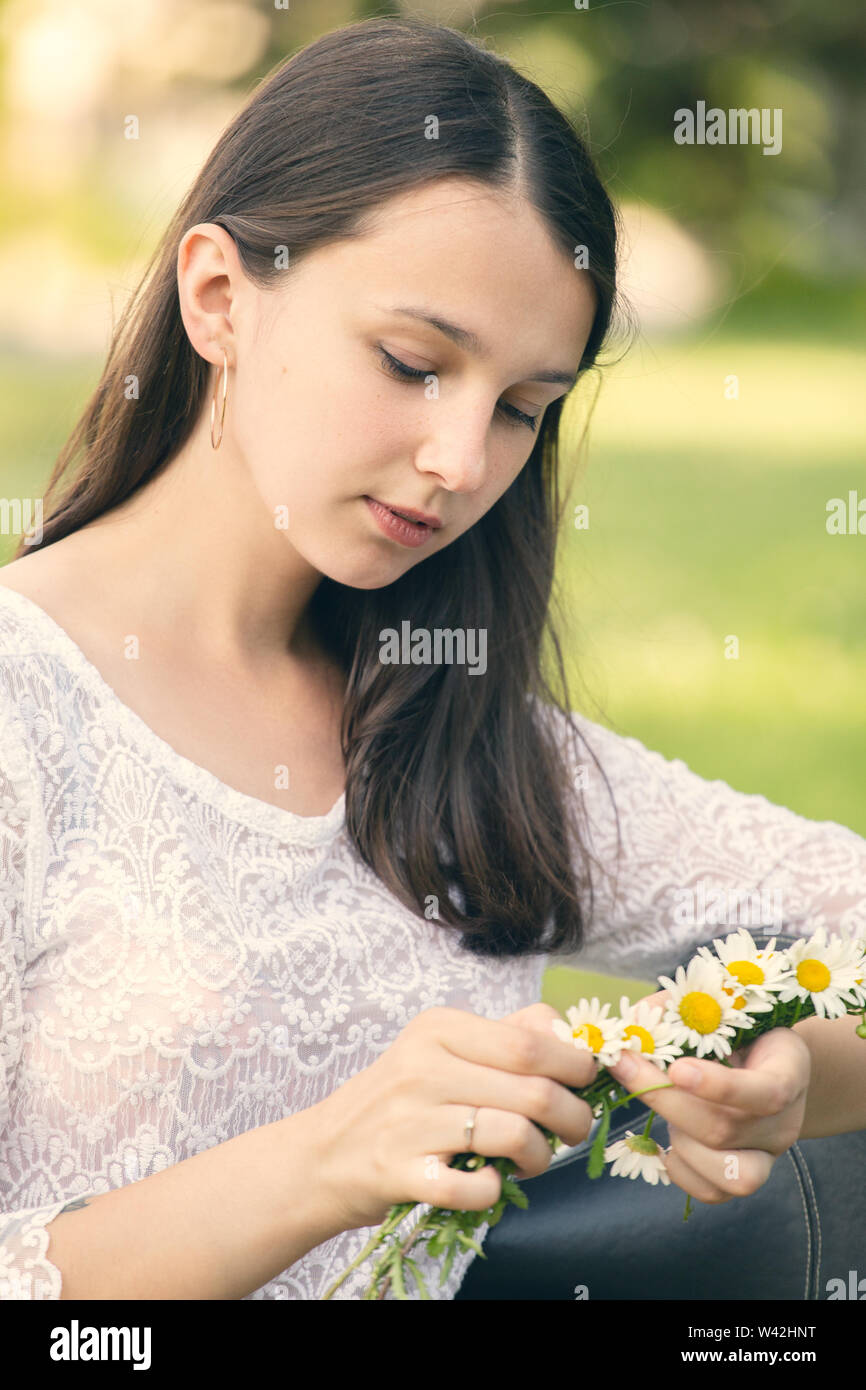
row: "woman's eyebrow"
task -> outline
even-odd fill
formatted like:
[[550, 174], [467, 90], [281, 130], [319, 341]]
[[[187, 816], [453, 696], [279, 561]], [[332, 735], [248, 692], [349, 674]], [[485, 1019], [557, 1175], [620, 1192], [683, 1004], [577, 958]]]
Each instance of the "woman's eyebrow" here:
[[[489, 358], [491, 354], [489, 348], [481, 340], [477, 334], [440, 316], [425, 306], [397, 305], [377, 305], [376, 307], [388, 313], [405, 315], [427, 323], [445, 335], [463, 349], [481, 358]], [[525, 380], [543, 383], [561, 384], [571, 389], [577, 382], [577, 372], [542, 369], [526, 375]]]

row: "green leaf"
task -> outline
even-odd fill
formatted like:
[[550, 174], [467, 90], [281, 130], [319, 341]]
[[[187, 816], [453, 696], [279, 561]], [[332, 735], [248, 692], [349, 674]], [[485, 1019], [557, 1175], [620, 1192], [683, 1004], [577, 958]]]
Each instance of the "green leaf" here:
[[418, 1287], [421, 1299], [426, 1301], [430, 1301], [430, 1295], [420, 1270], [412, 1258], [406, 1256], [403, 1261], [409, 1269]]
[[437, 1256], [443, 1253], [450, 1245], [459, 1226], [460, 1218], [460, 1213], [451, 1213], [446, 1220], [441, 1219], [445, 1213], [440, 1213], [438, 1219], [442, 1223], [427, 1246], [430, 1253]]
[[523, 1209], [529, 1208], [529, 1199], [523, 1191], [515, 1181], [508, 1177], [504, 1177], [502, 1187], [502, 1195], [506, 1200], [511, 1202]]
[[457, 1240], [465, 1247], [474, 1250], [479, 1256], [486, 1259], [487, 1257], [479, 1243], [463, 1233], [458, 1231]]
[[457, 1246], [455, 1241], [449, 1249], [444, 1262], [440, 1276], [439, 1287], [443, 1286], [449, 1274], [456, 1254]]
[[443, 1227], [438, 1227], [430, 1238], [426, 1241], [426, 1248], [429, 1255], [434, 1258], [442, 1254], [446, 1247], [445, 1233]]
[[605, 1163], [604, 1158], [604, 1150], [610, 1126], [611, 1112], [609, 1106], [605, 1104], [600, 1123], [591, 1148], [587, 1171], [590, 1178], [598, 1178], [604, 1170]]
[[397, 1257], [391, 1263], [390, 1271], [396, 1298], [400, 1300], [407, 1300], [407, 1295], [403, 1277], [402, 1266], [402, 1258], [398, 1253]]

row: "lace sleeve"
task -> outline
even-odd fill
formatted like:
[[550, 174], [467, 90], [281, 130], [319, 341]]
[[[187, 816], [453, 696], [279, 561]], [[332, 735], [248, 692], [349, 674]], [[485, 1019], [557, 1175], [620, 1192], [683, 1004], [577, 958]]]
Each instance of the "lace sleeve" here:
[[19, 926], [26, 890], [27, 833], [30, 820], [30, 781], [25, 750], [13, 740], [11, 724], [0, 709], [0, 1299], [60, 1299], [61, 1272], [45, 1258], [50, 1238], [45, 1226], [59, 1214], [67, 1200], [66, 1196], [40, 1207], [13, 1210], [9, 1169], [3, 1158], [2, 1141], [10, 1121], [14, 1097], [15, 1077], [22, 1044], [24, 1017], [21, 983]]
[[570, 715], [580, 749], [576, 764], [566, 741], [570, 773], [585, 810], [594, 906], [583, 949], [574, 955], [550, 954], [549, 963], [651, 980], [704, 941], [744, 927], [776, 927], [803, 937], [823, 924], [830, 933], [866, 932], [866, 840], [849, 828], [831, 821], [814, 822], [757, 794], [740, 793], [721, 780], [704, 780], [679, 759], [668, 760], [633, 738], [621, 736], [579, 714]]

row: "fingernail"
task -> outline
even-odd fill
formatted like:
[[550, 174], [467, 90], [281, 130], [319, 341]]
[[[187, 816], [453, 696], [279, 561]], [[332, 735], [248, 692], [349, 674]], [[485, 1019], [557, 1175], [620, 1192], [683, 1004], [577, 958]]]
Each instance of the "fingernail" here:
[[615, 1064], [615, 1068], [624, 1080], [628, 1081], [637, 1074], [638, 1066], [636, 1059], [630, 1055], [626, 1050], [621, 1055], [619, 1061]]
[[678, 1083], [687, 1087], [691, 1087], [695, 1086], [700, 1082], [701, 1076], [701, 1068], [690, 1062], [682, 1062], [678, 1068], [677, 1077], [676, 1079]]

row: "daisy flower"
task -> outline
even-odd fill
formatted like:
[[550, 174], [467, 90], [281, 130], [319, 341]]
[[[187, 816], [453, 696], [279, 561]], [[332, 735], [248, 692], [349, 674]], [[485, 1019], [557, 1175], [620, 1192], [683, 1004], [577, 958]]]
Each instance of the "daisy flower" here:
[[859, 1003], [866, 1006], [866, 939], [849, 934], [845, 938], [850, 942], [857, 967], [851, 991], [856, 997]]
[[605, 1162], [612, 1161], [611, 1176], [622, 1176], [634, 1179], [641, 1175], [648, 1183], [656, 1185], [660, 1182], [664, 1185], [670, 1185], [670, 1179], [664, 1166], [663, 1151], [652, 1137], [644, 1135], [636, 1135], [627, 1129], [625, 1139], [616, 1142], [604, 1149]]
[[749, 932], [742, 928], [723, 939], [714, 939], [715, 956], [706, 946], [698, 947], [698, 954], [710, 961], [720, 961], [729, 976], [723, 987], [731, 997], [734, 1007], [749, 1012], [764, 1012], [772, 1009], [779, 991], [789, 980], [792, 973], [785, 951], [774, 952], [776, 937], [772, 938], [766, 947], [759, 950]]
[[719, 1059], [731, 1053], [730, 1039], [739, 1028], [749, 1028], [753, 1025], [748, 1014], [735, 1006], [725, 987], [729, 979], [723, 964], [695, 955], [685, 968], [678, 966], [675, 980], [662, 976], [657, 977], [663, 987], [670, 991], [665, 1020], [673, 1025], [673, 1041], [682, 1047], [692, 1047], [699, 1058], [714, 1053]]
[[623, 1028], [623, 1046], [639, 1053], [663, 1069], [682, 1054], [682, 1050], [673, 1040], [674, 1027], [665, 1020], [665, 1003], [652, 1004], [648, 999], [642, 999], [631, 1005], [627, 996], [621, 996], [620, 1011]]
[[864, 961], [856, 942], [849, 938], [836, 935], [827, 941], [826, 930], [822, 925], [810, 938], [798, 940], [787, 952], [794, 976], [778, 996], [782, 1003], [795, 998], [803, 1000], [810, 998], [817, 1015], [829, 1018], [842, 1016], [847, 1013], [845, 1002], [861, 1003], [864, 990]]
[[619, 1018], [607, 1018], [610, 1003], [601, 1004], [596, 996], [591, 1001], [581, 998], [577, 1006], [569, 1007], [566, 1012], [567, 1023], [560, 1019], [552, 1020], [552, 1027], [557, 1036], [579, 1048], [591, 1051], [601, 1066], [615, 1065], [623, 1048], [623, 1023]]

